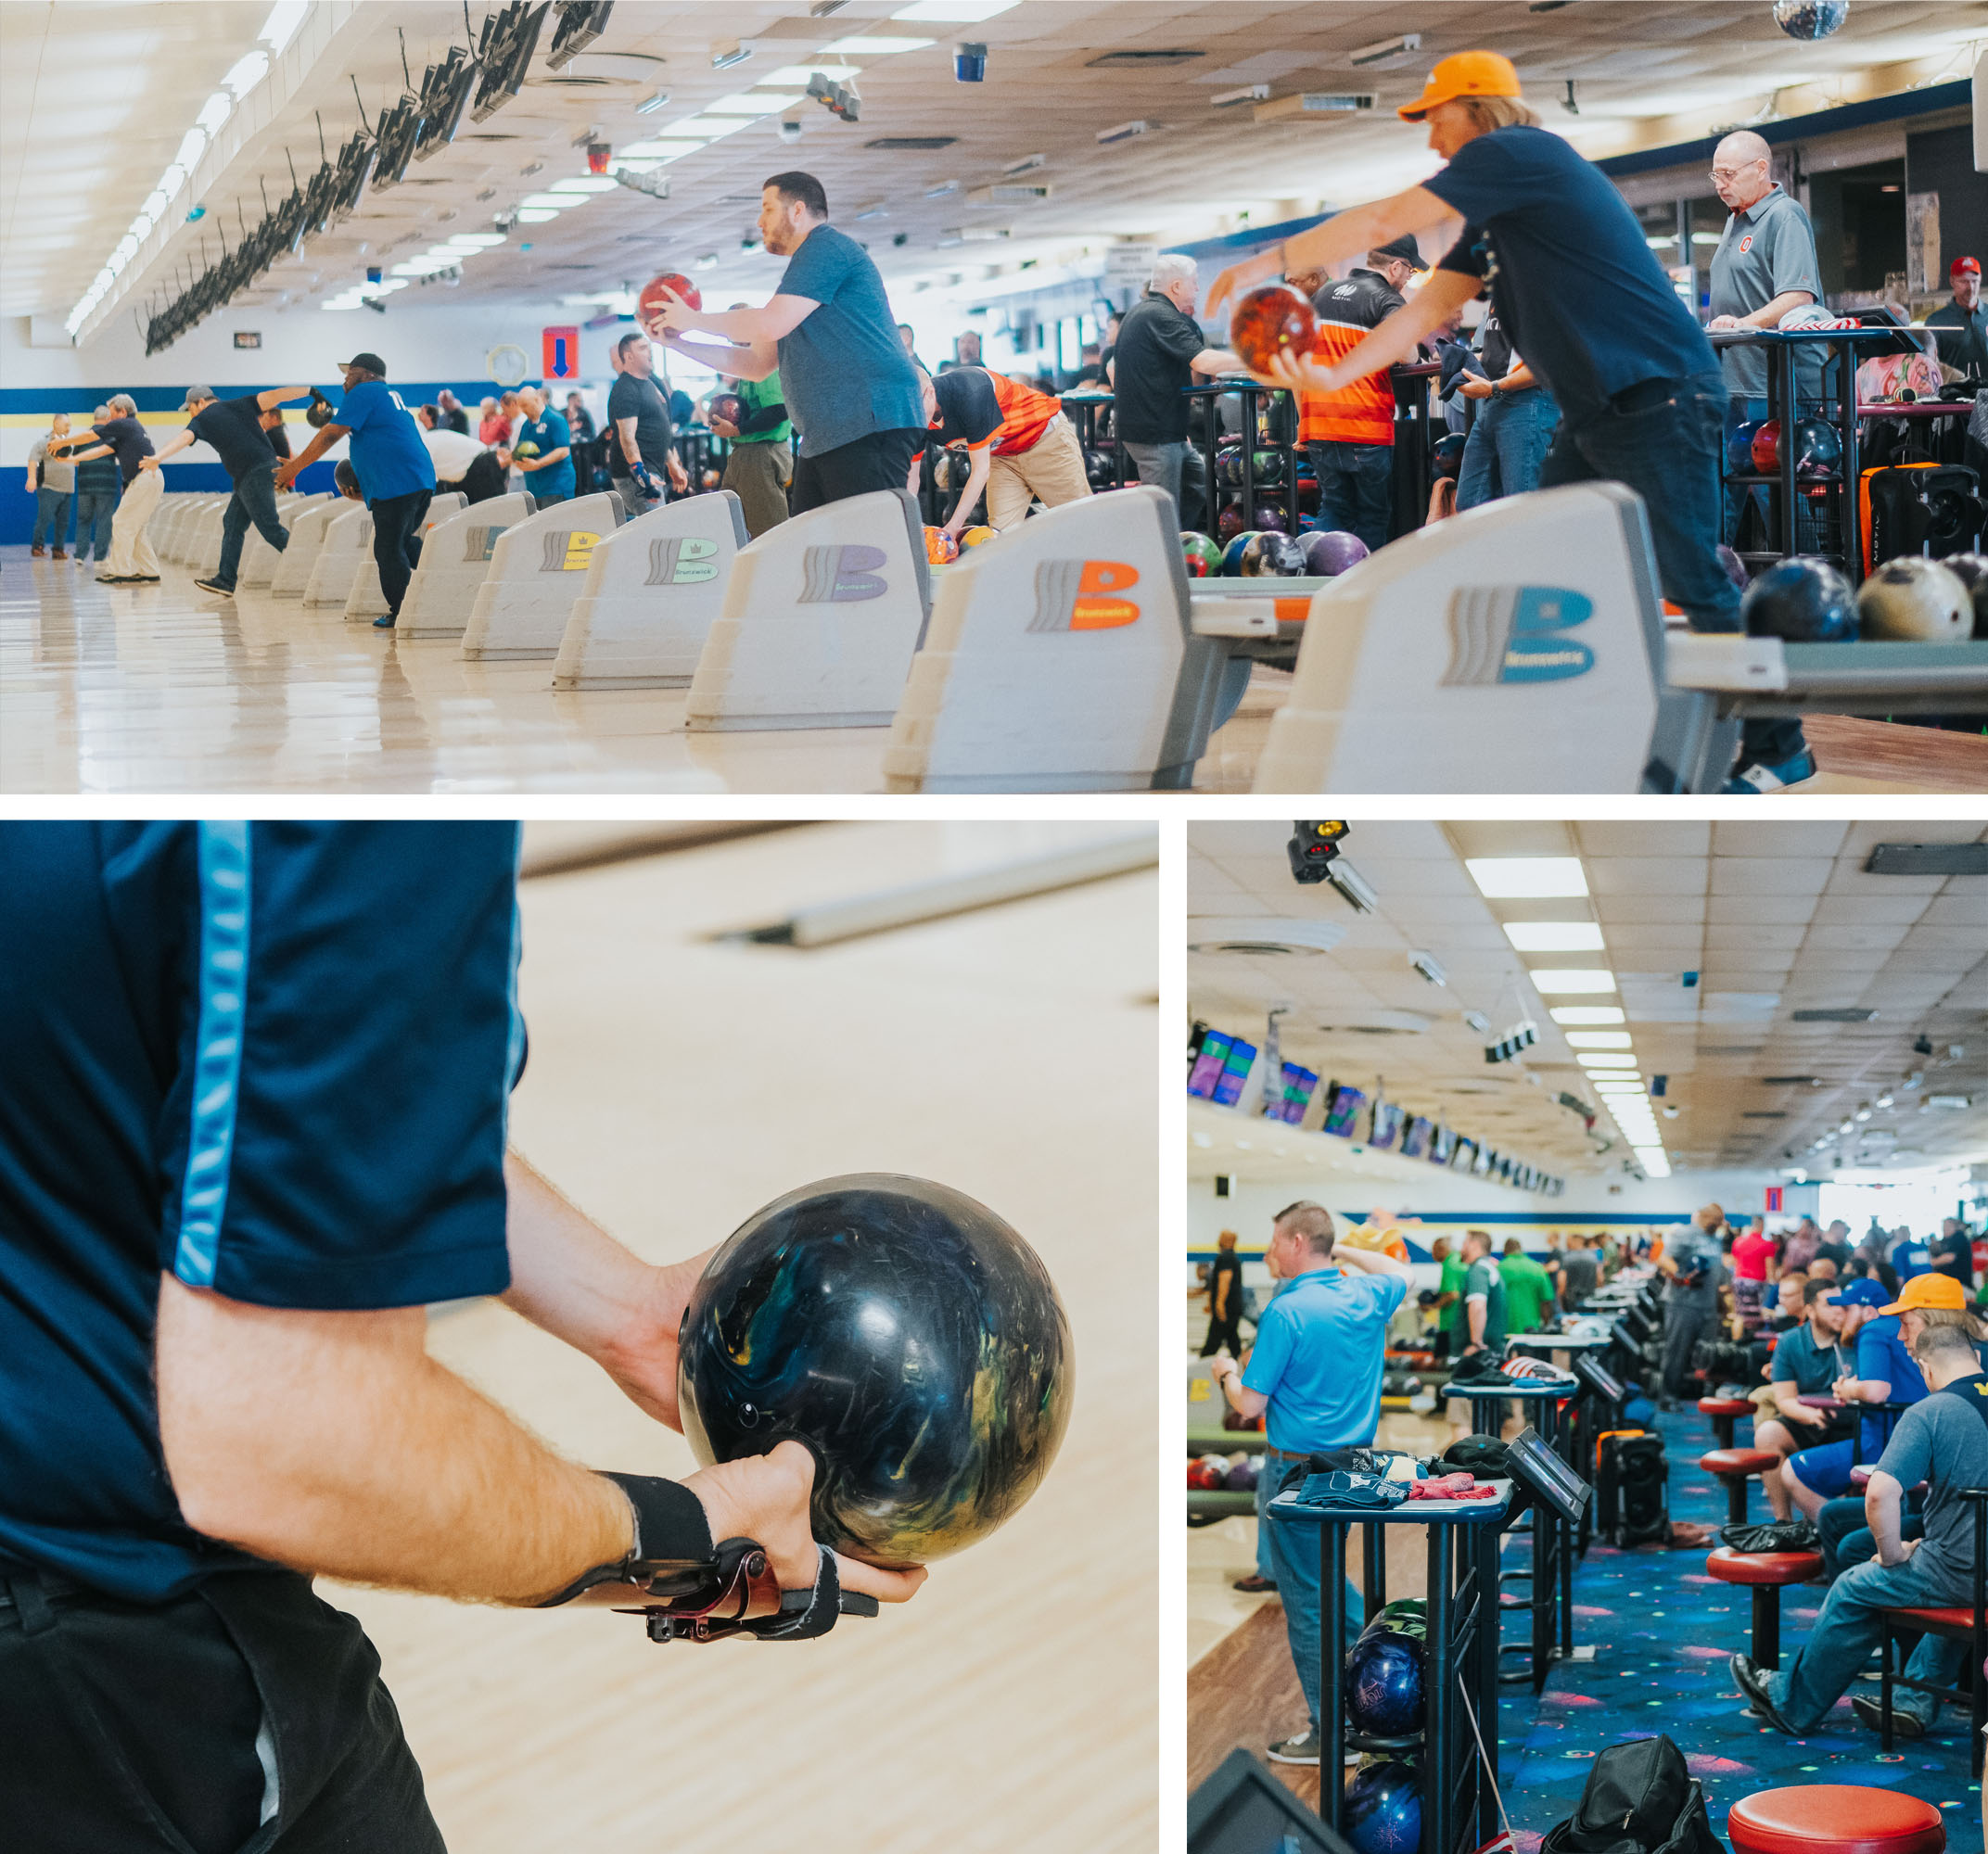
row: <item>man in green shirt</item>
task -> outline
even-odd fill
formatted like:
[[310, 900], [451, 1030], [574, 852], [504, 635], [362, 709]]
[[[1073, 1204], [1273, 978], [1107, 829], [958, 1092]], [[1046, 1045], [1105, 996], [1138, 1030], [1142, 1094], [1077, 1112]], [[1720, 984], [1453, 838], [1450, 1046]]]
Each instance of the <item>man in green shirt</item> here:
[[1507, 1240], [1498, 1271], [1504, 1289], [1510, 1332], [1523, 1333], [1540, 1330], [1555, 1302], [1554, 1283], [1545, 1267], [1524, 1255], [1521, 1239], [1514, 1236]]
[[1497, 1262], [1494, 1259], [1492, 1238], [1485, 1230], [1470, 1230], [1462, 1240], [1462, 1259], [1466, 1273], [1452, 1330], [1450, 1355], [1453, 1362], [1487, 1353], [1492, 1364], [1501, 1357], [1509, 1332], [1506, 1292]]
[[787, 493], [793, 474], [792, 430], [778, 369], [760, 380], [733, 379], [726, 386], [741, 401], [740, 418], [736, 425], [714, 414], [708, 420], [713, 434], [732, 441], [720, 486], [739, 494], [748, 534], [755, 539], [789, 518]]
[[[1459, 1255], [1453, 1251], [1447, 1238], [1438, 1237], [1431, 1245], [1432, 1257], [1441, 1267], [1435, 1311], [1438, 1329], [1446, 1336], [1456, 1330], [1467, 1269]], [[1449, 1348], [1452, 1353], [1460, 1346], [1454, 1345]]]

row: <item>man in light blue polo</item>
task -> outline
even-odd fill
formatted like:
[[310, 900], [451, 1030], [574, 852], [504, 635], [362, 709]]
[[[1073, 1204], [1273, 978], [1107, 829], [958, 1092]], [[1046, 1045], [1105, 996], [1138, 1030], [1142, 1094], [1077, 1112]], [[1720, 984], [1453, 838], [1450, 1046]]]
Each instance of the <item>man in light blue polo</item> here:
[[[1268, 1412], [1263, 1476], [1281, 1479], [1309, 1455], [1326, 1450], [1371, 1444], [1378, 1422], [1387, 1323], [1405, 1301], [1413, 1268], [1377, 1251], [1336, 1250], [1332, 1214], [1315, 1202], [1300, 1200], [1276, 1217], [1266, 1256], [1285, 1286], [1263, 1314], [1247, 1373], [1224, 1355], [1214, 1360], [1215, 1378], [1230, 1404], [1247, 1418]], [[1272, 1519], [1271, 1550], [1291, 1652], [1309, 1713], [1308, 1731], [1270, 1746], [1269, 1756], [1276, 1761], [1316, 1765], [1319, 1759], [1321, 1594], [1317, 1539], [1308, 1528], [1291, 1530]], [[1362, 1624], [1362, 1600], [1348, 1580], [1344, 1594], [1344, 1625], [1349, 1641]]]

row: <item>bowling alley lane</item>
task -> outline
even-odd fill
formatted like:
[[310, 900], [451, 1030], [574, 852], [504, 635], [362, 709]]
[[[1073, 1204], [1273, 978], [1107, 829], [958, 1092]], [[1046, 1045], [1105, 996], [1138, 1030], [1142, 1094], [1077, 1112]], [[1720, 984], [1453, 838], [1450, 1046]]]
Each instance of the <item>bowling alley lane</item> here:
[[[914, 1602], [809, 1644], [650, 1644], [640, 1621], [602, 1609], [538, 1615], [349, 1588], [325, 1593], [360, 1617], [376, 1641], [449, 1847], [485, 1854], [640, 1848], [857, 1854], [1007, 1854], [1044, 1848], [1150, 1854], [1158, 1835], [1153, 1351], [1148, 1310], [1156, 1195], [1153, 1135], [1155, 877], [1150, 869], [809, 950], [712, 937], [777, 924], [801, 909], [1134, 834], [1138, 825], [924, 823], [816, 824], [703, 842], [715, 827], [528, 826], [520, 994], [531, 1047], [509, 1121], [513, 1143], [563, 1191], [647, 1260], [683, 1256], [717, 1243], [774, 1197], [817, 1179], [870, 1169], [939, 1179], [996, 1210], [1038, 1251], [1069, 1314], [1077, 1361], [1069, 1430], [1040, 1491], [991, 1538], [939, 1563]], [[491, 1302], [436, 1312], [429, 1348], [569, 1457], [630, 1472], [681, 1475], [695, 1465], [688, 1445], [638, 1411], [590, 1362]], [[532, 871], [626, 848], [635, 832], [665, 851], [541, 876]]]

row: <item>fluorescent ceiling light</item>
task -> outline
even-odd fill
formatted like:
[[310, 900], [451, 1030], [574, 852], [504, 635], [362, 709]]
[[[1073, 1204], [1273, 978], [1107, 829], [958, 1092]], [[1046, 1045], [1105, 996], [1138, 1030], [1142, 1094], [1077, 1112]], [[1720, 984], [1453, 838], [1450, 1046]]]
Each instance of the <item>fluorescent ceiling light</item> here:
[[702, 105], [704, 114], [755, 117], [775, 112], [807, 100], [803, 92], [789, 94], [735, 93]]
[[[208, 142], [208, 134], [204, 129], [195, 127], [186, 132], [168, 171], [169, 175], [174, 167], [181, 171], [182, 182], [191, 172], [205, 151]], [[162, 179], [161, 185], [167, 184]]]
[[559, 216], [557, 210], [554, 210], [521, 207], [515, 215], [520, 223], [541, 223], [554, 220]]
[[269, 67], [269, 55], [260, 47], [245, 55], [222, 79], [223, 86], [238, 102], [266, 75]]
[[536, 193], [526, 197], [519, 202], [522, 207], [555, 212], [582, 203], [583, 197], [571, 194]]
[[1600, 927], [1592, 921], [1518, 921], [1503, 923], [1503, 930], [1514, 948], [1523, 952], [1568, 952], [1602, 950], [1603, 941]]
[[1489, 857], [1466, 859], [1466, 867], [1482, 895], [1488, 898], [1552, 898], [1588, 895], [1581, 861], [1575, 857]]
[[828, 44], [822, 48], [824, 53], [832, 55], [857, 56], [866, 55], [886, 56], [905, 53], [932, 46], [937, 41], [927, 38], [876, 36], [865, 35], [851, 37]]
[[1612, 993], [1616, 988], [1612, 972], [1605, 969], [1591, 968], [1529, 969], [1527, 975], [1536, 991], [1543, 995], [1592, 994]]
[[1632, 1039], [1628, 1033], [1620, 1031], [1588, 1030], [1569, 1032], [1564, 1040], [1574, 1048], [1604, 1049], [1627, 1049], [1631, 1047]]
[[847, 64], [823, 63], [814, 65], [784, 67], [771, 73], [763, 82], [770, 84], [806, 86], [811, 75], [820, 74], [835, 82], [845, 82], [860, 74], [861, 68]]
[[552, 183], [548, 190], [555, 194], [582, 195], [613, 190], [617, 184], [606, 176], [584, 175], [565, 178]]
[[1634, 1147], [1632, 1149], [1649, 1175], [1653, 1178], [1670, 1176], [1670, 1168], [1666, 1154], [1662, 1147]]
[[197, 124], [210, 136], [224, 123], [233, 108], [232, 99], [223, 93], [217, 92], [210, 96], [195, 119]]
[[1587, 1007], [1553, 1007], [1548, 1013], [1553, 1022], [1563, 1026], [1578, 1025], [1618, 1024], [1626, 1021], [1625, 1012], [1618, 1007], [1588, 1006]]
[[655, 159], [662, 160], [673, 159], [696, 151], [706, 145], [701, 141], [689, 139], [668, 140], [657, 139], [631, 144], [618, 152], [623, 159]]
[[258, 42], [268, 46], [272, 57], [280, 56], [308, 15], [310, 0], [279, 0], [270, 12], [258, 34]]
[[1605, 1094], [1622, 1096], [1641, 1095], [1645, 1093], [1644, 1086], [1638, 1078], [1632, 1076], [1625, 1076], [1617, 1078], [1605, 1078], [1597, 1080], [1595, 1084], [1598, 1091]]
[[1602, 1070], [1638, 1066], [1634, 1057], [1628, 1054], [1604, 1054], [1583, 1052], [1576, 1055], [1576, 1060], [1585, 1067]]
[[959, 23], [975, 23], [1011, 9], [1019, 0], [913, 0], [913, 4], [893, 12], [890, 17], [896, 20]]

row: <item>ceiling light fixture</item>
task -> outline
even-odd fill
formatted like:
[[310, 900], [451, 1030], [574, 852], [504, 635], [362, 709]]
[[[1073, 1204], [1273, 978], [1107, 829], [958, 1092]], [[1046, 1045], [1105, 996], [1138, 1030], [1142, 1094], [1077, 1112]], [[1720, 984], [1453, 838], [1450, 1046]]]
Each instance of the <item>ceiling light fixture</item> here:
[[1543, 995], [1603, 994], [1615, 992], [1616, 984], [1612, 972], [1605, 969], [1591, 968], [1529, 969], [1527, 975], [1535, 989]]
[[1502, 928], [1514, 949], [1523, 952], [1558, 952], [1598, 951], [1603, 948], [1601, 927], [1591, 921], [1506, 921]]
[[1548, 1014], [1553, 1022], [1563, 1026], [1584, 1026], [1602, 1024], [1618, 1024], [1626, 1022], [1625, 1013], [1619, 1007], [1591, 1006], [1564, 1006], [1550, 1009]]
[[634, 113], [644, 115], [655, 113], [667, 106], [670, 98], [670, 93], [665, 89], [658, 89], [634, 104]]
[[893, 56], [930, 47], [937, 42], [929, 38], [898, 37], [880, 35], [863, 35], [838, 40], [821, 48], [830, 56]]
[[1586, 896], [1589, 892], [1579, 857], [1490, 857], [1466, 859], [1465, 866], [1483, 896], [1491, 899], [1522, 899]]

